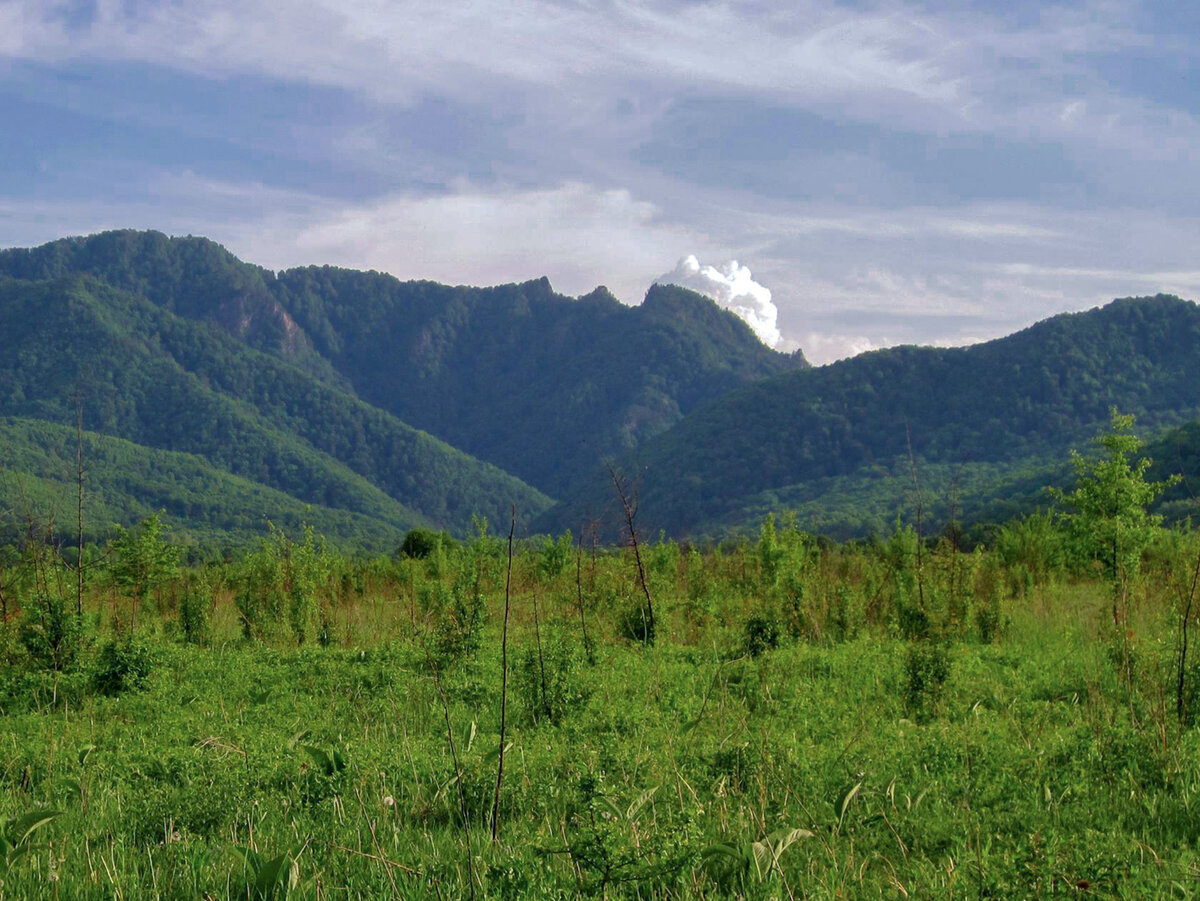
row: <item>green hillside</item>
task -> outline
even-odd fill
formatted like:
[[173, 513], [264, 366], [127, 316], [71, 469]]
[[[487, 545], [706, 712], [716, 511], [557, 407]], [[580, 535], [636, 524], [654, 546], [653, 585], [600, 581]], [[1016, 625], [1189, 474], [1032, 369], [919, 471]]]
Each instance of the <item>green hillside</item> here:
[[[1195, 418], [1200, 411], [1200, 307], [1176, 297], [1118, 300], [1099, 310], [1055, 317], [1009, 337], [968, 348], [946, 349], [903, 347], [871, 353], [822, 368], [787, 373], [727, 395], [646, 444], [623, 464], [636, 478], [643, 527], [679, 535], [702, 535], [745, 522], [765, 509], [807, 504], [816, 522], [833, 534], [859, 533], [865, 518], [877, 522], [887, 509], [910, 516], [916, 505], [908, 457], [911, 445], [926, 505], [964, 506], [1002, 497], [1023, 479], [1021, 471], [1061, 462], [1070, 447], [1082, 447], [1106, 423], [1111, 406], [1136, 414], [1143, 435]], [[574, 527], [588, 518], [611, 517], [613, 489], [606, 474], [597, 472], [540, 522], [546, 528]]]
[[[807, 528], [840, 537], [880, 532], [921, 509], [928, 524], [1003, 518], [1045, 503], [1045, 482], [1067, 479], [1066, 451], [1085, 447], [1115, 407], [1137, 415], [1139, 433], [1151, 437], [1200, 416], [1200, 314], [1194, 304], [1166, 296], [1122, 300], [1090, 312], [1056, 317], [1006, 338], [963, 349], [893, 348], [816, 369], [764, 347], [740, 319], [699, 294], [656, 285], [639, 307], [624, 306], [602, 288], [578, 299], [558, 295], [545, 279], [487, 289], [404, 281], [379, 273], [313, 266], [276, 273], [243, 262], [207, 239], [122, 230], [0, 253], [0, 333], [16, 351], [0, 361], [0, 416], [70, 425], [80, 397], [88, 430], [129, 440], [144, 449], [201, 455], [212, 468], [305, 504], [396, 527], [418, 522], [462, 532], [476, 513], [503, 522], [514, 503], [536, 528], [555, 531], [613, 517], [614, 493], [603, 463], [614, 459], [632, 477], [642, 528], [695, 538], [747, 526], [771, 510], [795, 509]], [[1170, 516], [1194, 513], [1192, 497], [1179, 486], [1162, 503]], [[1181, 431], [1170, 453], [1185, 454], [1191, 438]]]
[[182, 319], [138, 296], [120, 292], [87, 276], [44, 282], [0, 282], [0, 334], [11, 336], [19, 350], [0, 361], [0, 414], [67, 424], [74, 421], [74, 397], [80, 397], [87, 428], [148, 447], [202, 455], [213, 466], [290, 495], [299, 501], [390, 521], [424, 521], [460, 532], [468, 528], [473, 513], [503, 520], [514, 502], [528, 512], [545, 508], [548, 499], [511, 476], [461, 453], [286, 361], [252, 349], [211, 324]]
[[736, 388], [805, 363], [802, 357], [779, 354], [765, 347], [741, 320], [700, 295], [677, 287], [654, 286], [638, 308], [621, 304], [603, 288], [576, 300], [554, 293], [546, 279], [488, 289], [453, 287], [424, 282], [401, 282], [387, 275], [326, 268], [307, 268], [280, 273], [276, 283], [281, 304], [363, 398], [473, 454], [493, 462], [553, 495], [573, 482], [579, 473], [607, 455], [627, 450], [670, 427], [699, 406]]
[[784, 355], [766, 348], [738, 317], [697, 294], [674, 287], [653, 287], [640, 307], [626, 307], [601, 288], [579, 300], [554, 293], [546, 279], [492, 288], [453, 287], [429, 282], [403, 282], [384, 274], [322, 267], [300, 268], [276, 274], [241, 261], [207, 238], [171, 238], [156, 232], [116, 231], [0, 253], [0, 273], [26, 280], [46, 280], [81, 274], [143, 298], [183, 319], [210, 323], [253, 348], [271, 353], [321, 380], [353, 391], [359, 398], [553, 495], [599, 459], [634, 447], [707, 402], [753, 381], [806, 364], [801, 354]]
[[[306, 504], [282, 492], [233, 475], [194, 455], [148, 448], [117, 438], [86, 431], [83, 436], [85, 518], [83, 531], [87, 540], [102, 540], [110, 535], [113, 524], [128, 524], [162, 512], [176, 542], [209, 548], [250, 543], [267, 532], [267, 519], [291, 534], [299, 534], [304, 524], [310, 524], [333, 543], [370, 551], [391, 552], [408, 529], [426, 522], [401, 504], [386, 498], [379, 499], [377, 516]], [[39, 522], [52, 521], [58, 534], [75, 535], [77, 526], [76, 430], [39, 420], [0, 418], [0, 515], [0, 535], [6, 540], [23, 528], [26, 514], [33, 514]]]
[[273, 273], [241, 261], [215, 242], [199, 237], [172, 238], [155, 231], [117, 230], [89, 236], [62, 239], [34, 248], [16, 248], [0, 251], [0, 274], [27, 281], [44, 281], [85, 274], [120, 291], [137, 295], [182, 318], [211, 322], [255, 348], [279, 354], [320, 378], [336, 379], [335, 373], [277, 303], [270, 289]]
[[1168, 488], [1159, 501], [1158, 508], [1168, 518], [1176, 521], [1191, 518], [1193, 523], [1200, 523], [1200, 419], [1174, 429], [1147, 445], [1145, 454], [1154, 462], [1147, 477], [1160, 481], [1172, 474], [1179, 474], [1182, 478], [1177, 484]]

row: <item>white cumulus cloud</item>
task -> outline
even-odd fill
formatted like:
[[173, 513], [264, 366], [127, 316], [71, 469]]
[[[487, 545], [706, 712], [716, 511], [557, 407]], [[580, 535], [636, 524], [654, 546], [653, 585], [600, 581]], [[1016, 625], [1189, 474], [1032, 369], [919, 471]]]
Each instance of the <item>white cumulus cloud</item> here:
[[656, 283], [678, 285], [704, 294], [742, 318], [765, 344], [771, 347], [778, 347], [783, 339], [777, 324], [778, 312], [769, 289], [753, 279], [750, 269], [734, 259], [718, 267], [701, 265], [695, 255], [688, 255], [680, 260], [674, 270], [656, 279]]

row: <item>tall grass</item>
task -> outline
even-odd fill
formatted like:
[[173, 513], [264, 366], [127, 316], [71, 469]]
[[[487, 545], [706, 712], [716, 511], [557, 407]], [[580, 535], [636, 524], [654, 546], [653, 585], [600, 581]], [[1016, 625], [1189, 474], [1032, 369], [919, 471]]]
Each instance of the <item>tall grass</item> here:
[[[140, 613], [136, 640], [150, 655], [143, 678], [106, 695], [94, 680], [123, 602], [99, 566], [90, 569], [77, 652], [67, 667], [48, 665], [21, 640], [22, 611], [0, 629], [0, 825], [4, 838], [0, 897], [296, 898], [453, 897], [1038, 897], [1064, 895], [1183, 898], [1197, 891], [1196, 812], [1200, 799], [1200, 733], [1175, 711], [1181, 603], [1174, 579], [1195, 560], [1196, 538], [1184, 532], [1153, 547], [1132, 593], [1121, 652], [1113, 644], [1106, 586], [1085, 569], [1043, 568], [1027, 579], [1028, 557], [931, 543], [923, 552], [923, 604], [914, 608], [912, 535], [873, 545], [821, 547], [785, 520], [755, 541], [707, 550], [643, 541], [641, 574], [624, 548], [549, 560], [543, 543], [516, 544], [510, 570], [500, 544], [451, 546], [435, 558], [351, 560], [330, 553], [306, 584], [306, 605], [327, 620], [329, 642], [300, 641], [285, 604], [276, 623], [247, 632], [238, 597], [262, 560], [182, 574]], [[645, 601], [643, 579], [655, 602], [656, 643], [622, 638], [622, 615]], [[514, 666], [512, 710], [502, 728], [501, 682], [506, 585]], [[467, 625], [478, 637], [439, 649], [435, 638], [477, 599], [484, 606]], [[196, 584], [205, 585], [204, 642], [180, 618], [193, 616]], [[496, 791], [502, 729], [506, 747], [502, 794]]]

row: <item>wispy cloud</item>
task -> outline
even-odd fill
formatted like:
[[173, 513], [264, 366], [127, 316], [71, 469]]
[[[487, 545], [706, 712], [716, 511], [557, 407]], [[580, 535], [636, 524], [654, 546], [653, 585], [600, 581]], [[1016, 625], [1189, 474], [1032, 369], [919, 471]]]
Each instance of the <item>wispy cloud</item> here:
[[807, 2], [765, 16], [754, 5], [732, 3], [660, 4], [621, 1], [598, 4], [469, 2], [447, 5], [426, 0], [404, 2], [309, 0], [270, 3], [217, 0], [203, 4], [127, 4], [114, 0], [98, 0], [84, 18], [34, 0], [6, 0], [6, 54], [51, 60], [92, 55], [202, 68], [207, 73], [254, 72], [356, 88], [393, 100], [424, 91], [479, 90], [482, 76], [519, 83], [575, 86], [667, 78], [681, 83], [780, 91], [806, 96], [884, 89], [929, 98], [949, 98], [954, 89], [933, 58], [937, 44], [929, 40], [930, 26], [907, 14], [865, 15]]
[[560, 290], [578, 294], [603, 281], [630, 302], [682, 255], [743, 262], [771, 292], [784, 340], [806, 344], [815, 358], [896, 342], [942, 342], [992, 336], [1055, 312], [1090, 306], [1118, 294], [1200, 290], [1191, 261], [1200, 232], [1193, 148], [1200, 146], [1200, 91], [1189, 85], [1200, 43], [1170, 5], [1120, 0], [951, 4], [898, 0], [856, 4], [811, 0], [781, 6], [754, 0], [628, 0], [435, 3], [431, 0], [212, 0], [203, 4], [153, 0], [47, 4], [41, 0], [0, 0], [0, 112], [19, 125], [0, 138], [9, 170], [0, 174], [0, 242], [26, 244], [68, 232], [118, 225], [210, 234], [246, 258], [272, 267], [326, 261], [454, 282], [491, 283], [549, 275]]
[[318, 259], [348, 265], [367, 265], [407, 277], [431, 278], [442, 281], [490, 284], [549, 276], [560, 292], [581, 294], [602, 283], [627, 302], [639, 302], [666, 253], [674, 255], [691, 240], [709, 243], [678, 225], [662, 221], [655, 205], [634, 198], [625, 190], [598, 190], [582, 184], [568, 183], [554, 188], [529, 190], [481, 190], [464, 183], [447, 195], [428, 197], [387, 197], [366, 205], [323, 210], [302, 224], [284, 220], [273, 243], [296, 262]]
[[[711, 254], [714, 245], [704, 235], [661, 219], [656, 207], [621, 190], [598, 190], [578, 183], [525, 191], [457, 184], [452, 192], [436, 196], [392, 195], [357, 204], [251, 183], [226, 183], [184, 173], [162, 175], [154, 181], [157, 202], [92, 203], [0, 202], [0, 246], [27, 245], [61, 236], [111, 228], [150, 227], [177, 234], [194, 233], [212, 237], [246, 260], [274, 269], [319, 263], [378, 269], [405, 279], [430, 279], [449, 283], [495, 284], [549, 276], [556, 289], [573, 296], [603, 284], [626, 303], [638, 303], [667, 259], [676, 258], [690, 247]], [[259, 209], [258, 216], [246, 217], [246, 209]]]

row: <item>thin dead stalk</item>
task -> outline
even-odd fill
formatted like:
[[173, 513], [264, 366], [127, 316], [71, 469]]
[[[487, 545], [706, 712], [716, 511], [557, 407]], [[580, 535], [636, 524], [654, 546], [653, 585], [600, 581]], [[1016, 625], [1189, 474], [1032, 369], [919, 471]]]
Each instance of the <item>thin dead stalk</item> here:
[[918, 598], [921, 611], [925, 611], [925, 602], [923, 588], [923, 496], [919, 479], [915, 456], [913, 451], [910, 426], [906, 421], [906, 436], [908, 457], [910, 472], [915, 494], [916, 508], [917, 564], [917, 575]]
[[586, 658], [589, 665], [594, 665], [595, 661], [594, 653], [588, 635], [586, 621], [582, 588], [582, 566], [583, 530], [581, 529], [577, 542], [576, 567], [576, 581], [578, 610], [581, 626], [582, 640]]
[[1189, 590], [1183, 606], [1183, 611], [1181, 617], [1181, 642], [1177, 668], [1177, 685], [1176, 698], [1177, 718], [1182, 723], [1186, 716], [1186, 697], [1185, 686], [1186, 668], [1189, 640], [1189, 625], [1192, 613], [1192, 609], [1200, 580], [1200, 552], [1198, 552], [1197, 559], [1192, 571]]
[[82, 616], [84, 581], [84, 537], [83, 528], [84, 482], [85, 470], [83, 464], [83, 411], [81, 395], [76, 395], [76, 436], [77, 440], [76, 457], [77, 492], [77, 546], [76, 575], [76, 615]]
[[508, 661], [507, 657], [508, 631], [511, 603], [511, 591], [513, 560], [513, 544], [516, 522], [516, 509], [515, 504], [512, 509], [507, 549], [507, 567], [505, 587], [505, 602], [502, 632], [502, 661], [500, 731], [497, 774], [491, 819], [491, 832], [493, 844], [498, 842], [499, 809], [504, 768], [508, 674]]
[[441, 702], [454, 772], [454, 779], [459, 800], [461, 822], [466, 845], [468, 875], [470, 884], [470, 897], [475, 898], [475, 874], [469, 818], [465, 792], [462, 782], [462, 771], [457, 751], [448, 698], [441, 682], [438, 664], [426, 644], [425, 650], [428, 664]]
[[652, 600], [640, 554], [640, 549], [634, 521], [637, 513], [638, 503], [635, 492], [632, 497], [625, 479], [610, 463], [606, 465], [621, 504], [629, 541], [633, 550], [639, 581], [645, 601], [643, 612], [644, 636], [648, 644], [653, 644], [655, 633], [655, 620]]

